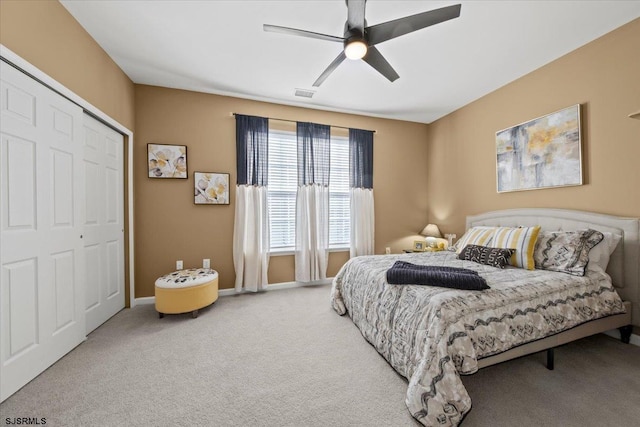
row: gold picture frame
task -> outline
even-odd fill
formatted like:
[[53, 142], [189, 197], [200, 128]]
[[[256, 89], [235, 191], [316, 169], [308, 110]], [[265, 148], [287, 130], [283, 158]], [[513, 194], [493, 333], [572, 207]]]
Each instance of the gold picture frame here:
[[497, 132], [496, 137], [496, 176], [498, 193], [547, 188], [583, 185], [582, 163], [581, 106], [577, 104]]
[[426, 242], [423, 240], [415, 240], [413, 243], [413, 251], [416, 252], [424, 252], [426, 248]]

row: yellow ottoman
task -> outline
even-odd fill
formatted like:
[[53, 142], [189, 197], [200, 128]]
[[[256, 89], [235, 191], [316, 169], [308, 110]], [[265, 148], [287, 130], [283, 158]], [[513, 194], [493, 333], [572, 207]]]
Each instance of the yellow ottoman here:
[[198, 316], [198, 310], [211, 304], [217, 300], [218, 296], [218, 274], [215, 270], [202, 268], [196, 269], [187, 269], [173, 272], [157, 279], [155, 283], [155, 306], [160, 318], [164, 317], [164, 314], [175, 314], [191, 312], [194, 319]]

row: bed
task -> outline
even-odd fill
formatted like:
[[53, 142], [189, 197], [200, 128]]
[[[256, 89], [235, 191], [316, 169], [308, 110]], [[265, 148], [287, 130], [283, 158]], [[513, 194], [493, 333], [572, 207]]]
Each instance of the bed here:
[[[424, 425], [457, 426], [471, 408], [471, 401], [459, 376], [472, 374], [481, 368], [527, 354], [552, 348], [583, 337], [621, 327], [628, 341], [632, 323], [639, 324], [638, 300], [640, 251], [639, 250], [639, 220], [579, 211], [550, 209], [517, 209], [491, 212], [467, 218], [467, 227], [516, 227], [540, 225], [544, 231], [575, 231], [589, 228], [622, 236], [605, 270], [589, 270], [585, 276], [577, 276], [555, 271], [509, 267], [503, 269], [458, 259], [456, 252], [438, 252], [357, 257], [348, 261], [334, 278], [331, 293], [331, 306], [341, 315], [348, 314], [364, 336], [397, 372], [409, 380], [406, 403], [411, 414]], [[417, 285], [390, 285], [387, 281], [386, 271], [398, 260], [420, 265], [459, 267], [476, 272], [486, 280], [491, 289], [481, 291], [469, 291]]]

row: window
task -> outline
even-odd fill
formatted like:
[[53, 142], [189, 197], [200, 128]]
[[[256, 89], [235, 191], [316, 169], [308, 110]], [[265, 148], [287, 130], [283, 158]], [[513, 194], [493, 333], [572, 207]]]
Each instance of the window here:
[[[272, 252], [295, 250], [295, 242], [296, 195], [297, 189], [297, 141], [295, 132], [269, 130], [268, 204], [270, 227], [270, 247]], [[349, 247], [350, 233], [349, 167], [349, 147], [348, 138], [331, 136], [329, 222], [329, 248], [345, 248]]]
[[269, 134], [268, 169], [268, 208], [270, 227], [270, 247], [272, 251], [292, 249], [295, 247], [295, 228], [296, 206], [297, 176], [297, 143], [295, 133], [287, 132], [277, 132], [270, 129]]
[[330, 159], [329, 212], [329, 244], [330, 248], [348, 248], [350, 243], [350, 207], [349, 184], [349, 142], [347, 137], [335, 137], [331, 136], [331, 143]]

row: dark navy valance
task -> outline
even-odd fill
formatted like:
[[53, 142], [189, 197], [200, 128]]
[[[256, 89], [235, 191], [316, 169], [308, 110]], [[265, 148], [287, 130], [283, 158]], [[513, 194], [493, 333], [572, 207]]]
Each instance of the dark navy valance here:
[[330, 126], [318, 124], [302, 122], [297, 122], [297, 146], [298, 168], [298, 186], [314, 184], [325, 186], [329, 186], [330, 160]]
[[352, 188], [364, 188], [371, 189], [373, 186], [373, 132], [371, 131], [356, 129], [349, 129], [349, 140], [350, 186]]
[[237, 185], [252, 185], [267, 186], [268, 162], [268, 143], [269, 123], [267, 118], [236, 114], [236, 140], [237, 162]]

